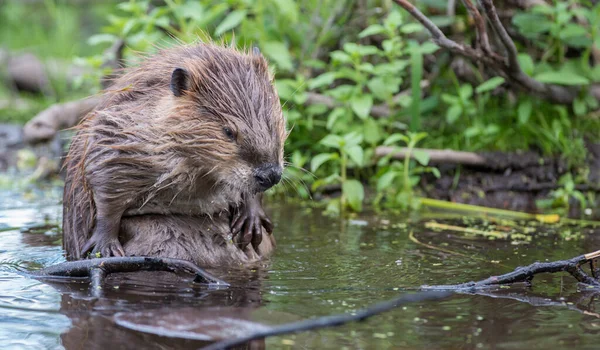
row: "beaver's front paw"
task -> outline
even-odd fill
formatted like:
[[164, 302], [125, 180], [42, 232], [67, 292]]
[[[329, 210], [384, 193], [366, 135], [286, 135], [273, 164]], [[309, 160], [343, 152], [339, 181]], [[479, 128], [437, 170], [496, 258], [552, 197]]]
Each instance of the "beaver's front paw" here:
[[101, 257], [112, 257], [110, 256], [120, 257], [125, 256], [124, 250], [121, 244], [117, 238], [111, 237], [106, 235], [98, 234], [94, 233], [84, 246], [82, 250], [82, 254], [84, 257], [86, 253], [91, 251], [92, 256], [97, 258], [96, 254], [101, 254]]
[[238, 209], [238, 213], [233, 217], [231, 228], [234, 241], [241, 249], [244, 249], [250, 242], [258, 253], [258, 247], [262, 241], [262, 230], [263, 226], [270, 235], [273, 231], [273, 226], [270, 220], [264, 211], [260, 202], [260, 198], [256, 196], [251, 199], [245, 201], [243, 205]]

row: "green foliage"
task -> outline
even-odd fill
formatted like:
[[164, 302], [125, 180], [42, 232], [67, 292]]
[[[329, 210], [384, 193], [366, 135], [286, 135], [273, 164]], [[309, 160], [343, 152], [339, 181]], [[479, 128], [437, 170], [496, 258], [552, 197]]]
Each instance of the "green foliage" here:
[[[518, 60], [524, 72], [542, 82], [582, 87], [572, 106], [555, 105], [520, 89], [507, 77], [495, 76], [492, 69], [471, 63], [464, 64], [465, 74], [454, 68], [453, 57], [430, 41], [423, 27], [405, 11], [389, 1], [367, 0], [359, 4], [354, 0], [229, 0], [166, 0], [162, 2], [143, 0], [127, 0], [114, 5], [108, 13], [101, 32], [89, 37], [86, 43], [93, 51], [84, 55], [78, 44], [72, 52], [77, 62], [96, 68], [94, 80], [107, 73], [101, 66], [106, 59], [100, 53], [119, 38], [126, 41], [125, 59], [131, 64], [139, 60], [138, 52], [151, 53], [161, 47], [200, 40], [221, 41], [242, 48], [258, 46], [274, 68], [275, 82], [291, 134], [286, 145], [287, 164], [282, 191], [304, 198], [323, 188], [340, 188], [340, 197], [329, 199], [328, 207], [332, 212], [360, 211], [366, 203], [409, 209], [418, 207], [417, 185], [423, 176], [441, 176], [436, 168], [430, 167], [428, 157], [415, 147], [477, 151], [539, 150], [546, 155], [563, 156], [573, 173], [582, 168], [586, 157], [585, 140], [600, 140], [599, 104], [587, 91], [593, 83], [600, 82], [600, 66], [593, 54], [600, 46], [600, 4], [592, 6], [585, 1], [558, 1], [526, 11], [518, 11], [513, 17], [511, 30], [519, 51]], [[455, 17], [429, 16], [451, 37], [468, 45], [475, 35], [465, 11], [458, 11]], [[392, 146], [408, 155], [403, 161], [376, 156], [378, 146]], [[63, 29], [56, 29], [57, 44], [66, 45], [75, 31], [68, 19]], [[422, 11], [445, 12], [445, 2], [428, 0]], [[578, 197], [566, 184], [565, 193], [555, 192], [555, 198]], [[587, 181], [582, 176], [572, 179], [576, 184]], [[46, 1], [49, 13], [53, 7], [54, 2]]]
[[[420, 83], [427, 74], [424, 65], [427, 57], [438, 56], [438, 47], [430, 41], [415, 40], [425, 32], [423, 27], [397, 6], [384, 5], [380, 14], [363, 18], [365, 25], [356, 29], [346, 23], [356, 19], [349, 8], [353, 1], [236, 0], [227, 2], [168, 0], [163, 6], [140, 0], [131, 0], [117, 5], [119, 12], [108, 16], [109, 25], [101, 33], [88, 39], [90, 44], [108, 44], [119, 37], [125, 39], [129, 48], [141, 51], [153, 50], [155, 45], [168, 46], [180, 40], [187, 42], [217, 38], [241, 47], [258, 46], [276, 68], [276, 83], [288, 123], [293, 130], [287, 142], [288, 164], [286, 180], [302, 198], [309, 198], [308, 185], [313, 192], [324, 186], [341, 186], [341, 196], [330, 201], [328, 208], [332, 211], [361, 210], [369, 187], [375, 190], [374, 202], [401, 208], [413, 208], [419, 206], [413, 194], [421, 176], [427, 172], [440, 177], [438, 170], [428, 166], [428, 157], [414, 149], [418, 142], [427, 147], [472, 150], [506, 150], [537, 148], [548, 154], [562, 153], [572, 166], [583, 163], [585, 152], [582, 131], [600, 130], [599, 121], [592, 118], [573, 118], [572, 114], [583, 116], [599, 106], [595, 100], [583, 96], [573, 105], [573, 114], [567, 107], [553, 105], [521, 92], [508, 97], [506, 91], [511, 88], [503, 77], [485, 76], [473, 66], [478, 84], [463, 82], [450, 70], [443, 70], [425, 97]], [[518, 13], [513, 20], [516, 26], [535, 46], [520, 54], [519, 59], [524, 71], [542, 81], [571, 85], [585, 85], [594, 81], [597, 68], [588, 64], [591, 48], [598, 38], [598, 7], [568, 6], [557, 1], [553, 6], [537, 7], [531, 13]], [[403, 161], [374, 157], [377, 146], [403, 144], [408, 157]], [[583, 54], [572, 58], [565, 56], [569, 48], [584, 50]], [[388, 111], [388, 115], [374, 116], [374, 109]], [[587, 19], [588, 24], [579, 25], [575, 17]], [[310, 164], [313, 175], [300, 170]], [[369, 7], [377, 6], [378, 1], [366, 1]], [[429, 138], [420, 130], [428, 128]], [[103, 60], [95, 57], [96, 65]]]
[[415, 149], [416, 145], [421, 141], [427, 137], [427, 133], [408, 133], [407, 135], [401, 134], [391, 134], [384, 142], [384, 146], [395, 145], [399, 142], [404, 143], [406, 147], [404, 151], [405, 155], [403, 162], [397, 161], [389, 161], [395, 152], [401, 152], [400, 148], [394, 147], [393, 152], [388, 155], [381, 158], [378, 163], [380, 170], [377, 177], [376, 187], [379, 195], [374, 203], [379, 203], [383, 198], [387, 198], [387, 205], [404, 209], [417, 209], [421, 203], [414, 196], [414, 188], [420, 181], [421, 175], [425, 173], [432, 173], [436, 178], [440, 178], [440, 173], [437, 168], [429, 167], [429, 154], [425, 152]]
[[558, 184], [562, 186], [562, 187], [551, 192], [550, 198], [544, 200], [540, 200], [537, 202], [537, 206], [542, 209], [559, 208], [569, 208], [571, 205], [571, 198], [577, 201], [580, 208], [585, 209], [588, 205], [588, 201], [584, 193], [576, 189], [576, 183], [571, 174], [567, 174], [560, 178]]

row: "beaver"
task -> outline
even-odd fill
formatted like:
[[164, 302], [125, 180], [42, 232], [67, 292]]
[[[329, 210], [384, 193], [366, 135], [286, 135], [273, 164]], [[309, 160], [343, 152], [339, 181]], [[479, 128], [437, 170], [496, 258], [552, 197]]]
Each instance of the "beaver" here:
[[262, 209], [262, 193], [280, 181], [283, 169], [283, 146], [287, 133], [280, 103], [267, 62], [258, 49], [242, 51], [212, 43], [199, 43], [160, 50], [156, 55], [146, 58], [136, 67], [130, 68], [117, 78], [103, 94], [101, 103], [82, 119], [73, 138], [65, 161], [66, 173], [63, 201], [63, 245], [68, 260], [82, 259], [89, 253], [106, 257], [115, 256], [147, 255], [187, 259], [201, 265], [253, 260], [268, 255], [275, 246], [271, 222]]

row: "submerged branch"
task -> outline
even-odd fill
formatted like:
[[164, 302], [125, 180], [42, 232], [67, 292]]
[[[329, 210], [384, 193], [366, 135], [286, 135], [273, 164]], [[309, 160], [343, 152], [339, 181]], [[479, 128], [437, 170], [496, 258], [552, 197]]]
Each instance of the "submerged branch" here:
[[362, 321], [373, 316], [389, 311], [393, 309], [407, 304], [442, 299], [454, 294], [452, 292], [434, 291], [432, 292], [422, 292], [400, 296], [400, 297], [379, 303], [370, 307], [351, 313], [316, 318], [303, 321], [289, 323], [274, 327], [268, 330], [258, 332], [239, 338], [221, 341], [202, 348], [204, 350], [230, 349], [236, 346], [244, 344], [251, 341], [268, 337], [302, 332], [312, 330], [344, 325], [351, 322]]

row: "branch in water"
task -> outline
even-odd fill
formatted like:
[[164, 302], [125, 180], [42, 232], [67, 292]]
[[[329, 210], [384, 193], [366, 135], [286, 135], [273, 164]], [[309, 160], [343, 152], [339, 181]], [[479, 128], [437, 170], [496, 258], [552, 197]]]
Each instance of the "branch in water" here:
[[58, 277], [74, 277], [76, 278], [87, 277], [91, 278], [91, 285], [93, 296], [99, 296], [99, 292], [102, 288], [102, 283], [107, 274], [116, 273], [143, 271], [153, 271], [184, 272], [196, 275], [194, 282], [207, 284], [211, 287], [228, 287], [229, 284], [215, 277], [189, 261], [169, 258], [147, 257], [110, 257], [108, 258], [102, 258], [72, 261], [50, 266], [40, 270], [29, 273], [30, 276], [37, 279], [55, 279]]
[[600, 257], [600, 250], [591, 253], [582, 255], [571, 259], [552, 262], [536, 262], [530, 265], [523, 267], [519, 267], [509, 273], [498, 276], [492, 276], [484, 280], [453, 285], [444, 285], [422, 286], [421, 290], [446, 290], [466, 292], [474, 292], [478, 290], [487, 289], [502, 285], [523, 282], [529, 283], [536, 274], [545, 273], [567, 272], [580, 282], [600, 289], [600, 282], [595, 278], [587, 275], [580, 266], [586, 263], [590, 263], [593, 276], [596, 272], [593, 263], [594, 259]]
[[298, 322], [294, 322], [278, 326], [265, 331], [260, 331], [244, 337], [228, 340], [221, 341], [202, 348], [202, 350], [206, 350], [229, 349], [246, 343], [251, 341], [268, 337], [301, 332], [306, 331], [344, 325], [351, 322], [359, 321], [363, 321], [368, 318], [407, 304], [433, 300], [437, 300], [445, 298], [453, 294], [450, 292], [431, 291], [404, 295], [372, 306], [352, 313], [321, 317]]

